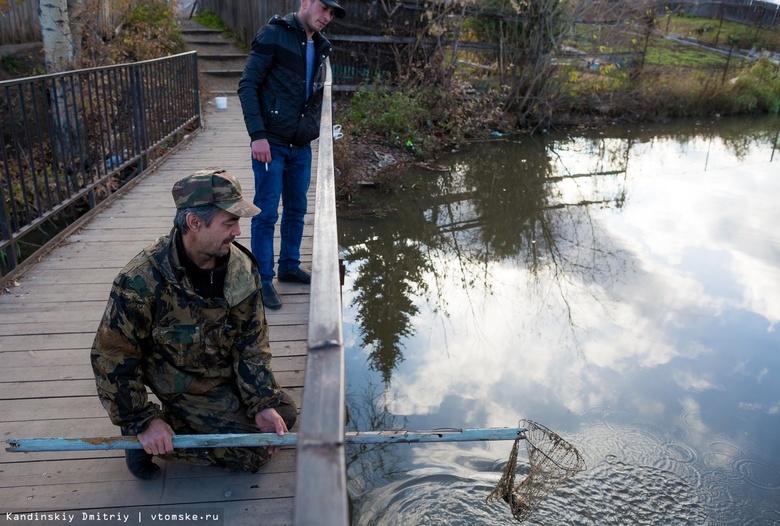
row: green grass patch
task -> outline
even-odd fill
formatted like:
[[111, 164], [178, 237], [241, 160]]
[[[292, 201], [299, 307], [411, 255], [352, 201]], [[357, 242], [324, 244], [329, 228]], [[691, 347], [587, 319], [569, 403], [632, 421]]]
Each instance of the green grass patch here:
[[221, 19], [218, 15], [207, 9], [204, 10], [197, 13], [191, 18], [208, 29], [216, 29], [222, 31], [225, 38], [229, 40], [238, 48], [242, 51], [248, 53], [249, 51], [249, 46], [242, 41], [234, 32], [230, 31], [228, 27]]
[[22, 62], [16, 57], [12, 55], [4, 55], [0, 61], [0, 66], [6, 71], [11, 74], [16, 74], [20, 70], [22, 66]]
[[403, 147], [408, 144], [415, 144], [420, 142], [420, 128], [425, 114], [425, 110], [412, 94], [408, 94], [399, 90], [391, 91], [381, 84], [377, 84], [362, 88], [353, 95], [346, 115], [347, 119], [352, 125], [351, 132], [357, 135], [371, 135], [379, 137], [392, 144]]
[[[661, 38], [655, 38], [647, 51], [646, 64], [665, 67], [708, 68], [724, 67], [729, 57], [725, 54], [697, 48], [693, 45], [688, 45]], [[745, 60], [731, 56], [732, 63]]]
[[693, 16], [685, 14], [676, 14], [659, 20], [657, 28], [665, 33], [675, 34], [682, 37], [690, 37], [708, 45], [729, 45], [729, 38], [738, 43], [740, 48], [749, 49], [755, 46], [759, 50], [769, 50], [775, 52], [780, 52], [780, 27], [756, 27], [726, 20], [719, 20]]
[[599, 97], [625, 89], [629, 85], [630, 77], [629, 70], [611, 65], [604, 65], [595, 70], [584, 70], [573, 68], [566, 68], [564, 72], [567, 81], [563, 83], [566, 87], [566, 94], [568, 98], [584, 98]]
[[211, 29], [216, 29], [226, 31], [228, 28], [218, 15], [207, 9], [195, 13], [195, 15], [191, 18], [205, 27]]

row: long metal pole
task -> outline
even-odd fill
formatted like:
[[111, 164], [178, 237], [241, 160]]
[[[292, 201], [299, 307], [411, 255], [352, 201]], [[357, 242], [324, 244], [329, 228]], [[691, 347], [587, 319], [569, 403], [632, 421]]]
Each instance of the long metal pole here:
[[[513, 440], [525, 438], [526, 428], [477, 428], [475, 429], [450, 429], [415, 431], [407, 430], [345, 433], [345, 443], [350, 444], [382, 444]], [[6, 451], [15, 452], [110, 450], [143, 449], [136, 437], [112, 437], [64, 438], [28, 438], [8, 439]], [[280, 436], [274, 433], [249, 433], [237, 434], [173, 435], [173, 448], [255, 447], [278, 446], [296, 446], [298, 437], [294, 432]]]

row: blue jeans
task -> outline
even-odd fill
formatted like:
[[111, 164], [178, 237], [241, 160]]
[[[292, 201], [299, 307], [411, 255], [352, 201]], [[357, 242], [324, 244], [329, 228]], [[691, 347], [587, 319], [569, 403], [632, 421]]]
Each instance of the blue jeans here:
[[251, 219], [251, 250], [258, 262], [262, 282], [271, 282], [274, 276], [274, 236], [275, 226], [279, 216], [278, 212], [280, 197], [282, 202], [282, 217], [280, 227], [281, 244], [278, 265], [279, 273], [292, 272], [300, 266], [300, 248], [304, 226], [304, 217], [307, 210], [307, 193], [310, 185], [312, 156], [310, 145], [292, 149], [288, 147], [270, 144], [272, 161], [267, 165], [252, 158], [252, 165], [255, 181], [255, 192], [254, 203], [262, 211]]

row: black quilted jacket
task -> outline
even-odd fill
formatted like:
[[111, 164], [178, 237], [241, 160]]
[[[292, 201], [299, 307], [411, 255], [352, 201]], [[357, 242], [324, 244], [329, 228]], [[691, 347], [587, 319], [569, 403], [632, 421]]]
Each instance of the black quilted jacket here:
[[315, 45], [315, 71], [310, 99], [306, 100], [306, 34], [294, 12], [283, 17], [276, 15], [258, 31], [253, 40], [238, 90], [246, 127], [251, 141], [266, 138], [271, 143], [295, 146], [304, 146], [319, 136], [320, 119], [326, 70], [325, 63], [331, 48], [330, 42], [319, 33], [315, 33], [313, 38]]

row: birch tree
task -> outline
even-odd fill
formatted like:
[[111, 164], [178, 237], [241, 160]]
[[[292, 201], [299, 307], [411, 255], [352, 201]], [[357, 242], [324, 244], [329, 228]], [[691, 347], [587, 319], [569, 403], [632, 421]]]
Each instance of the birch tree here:
[[[49, 101], [51, 105], [52, 155], [52, 163], [62, 167], [70, 176], [69, 183], [73, 191], [85, 182], [78, 174], [85, 168], [81, 153], [84, 151], [79, 141], [84, 139], [83, 126], [80, 121], [75, 90], [80, 88], [78, 81], [71, 82], [62, 77], [54, 77], [48, 88]], [[46, 73], [60, 73], [75, 68], [77, 47], [71, 27], [70, 13], [68, 0], [40, 0], [38, 13], [42, 32], [42, 38], [45, 60]]]
[[68, 70], [72, 68], [76, 57], [75, 53], [76, 47], [72, 37], [68, 4], [68, 0], [40, 0], [38, 14], [42, 32], [42, 39], [45, 58], [46, 73], [54, 73]]

